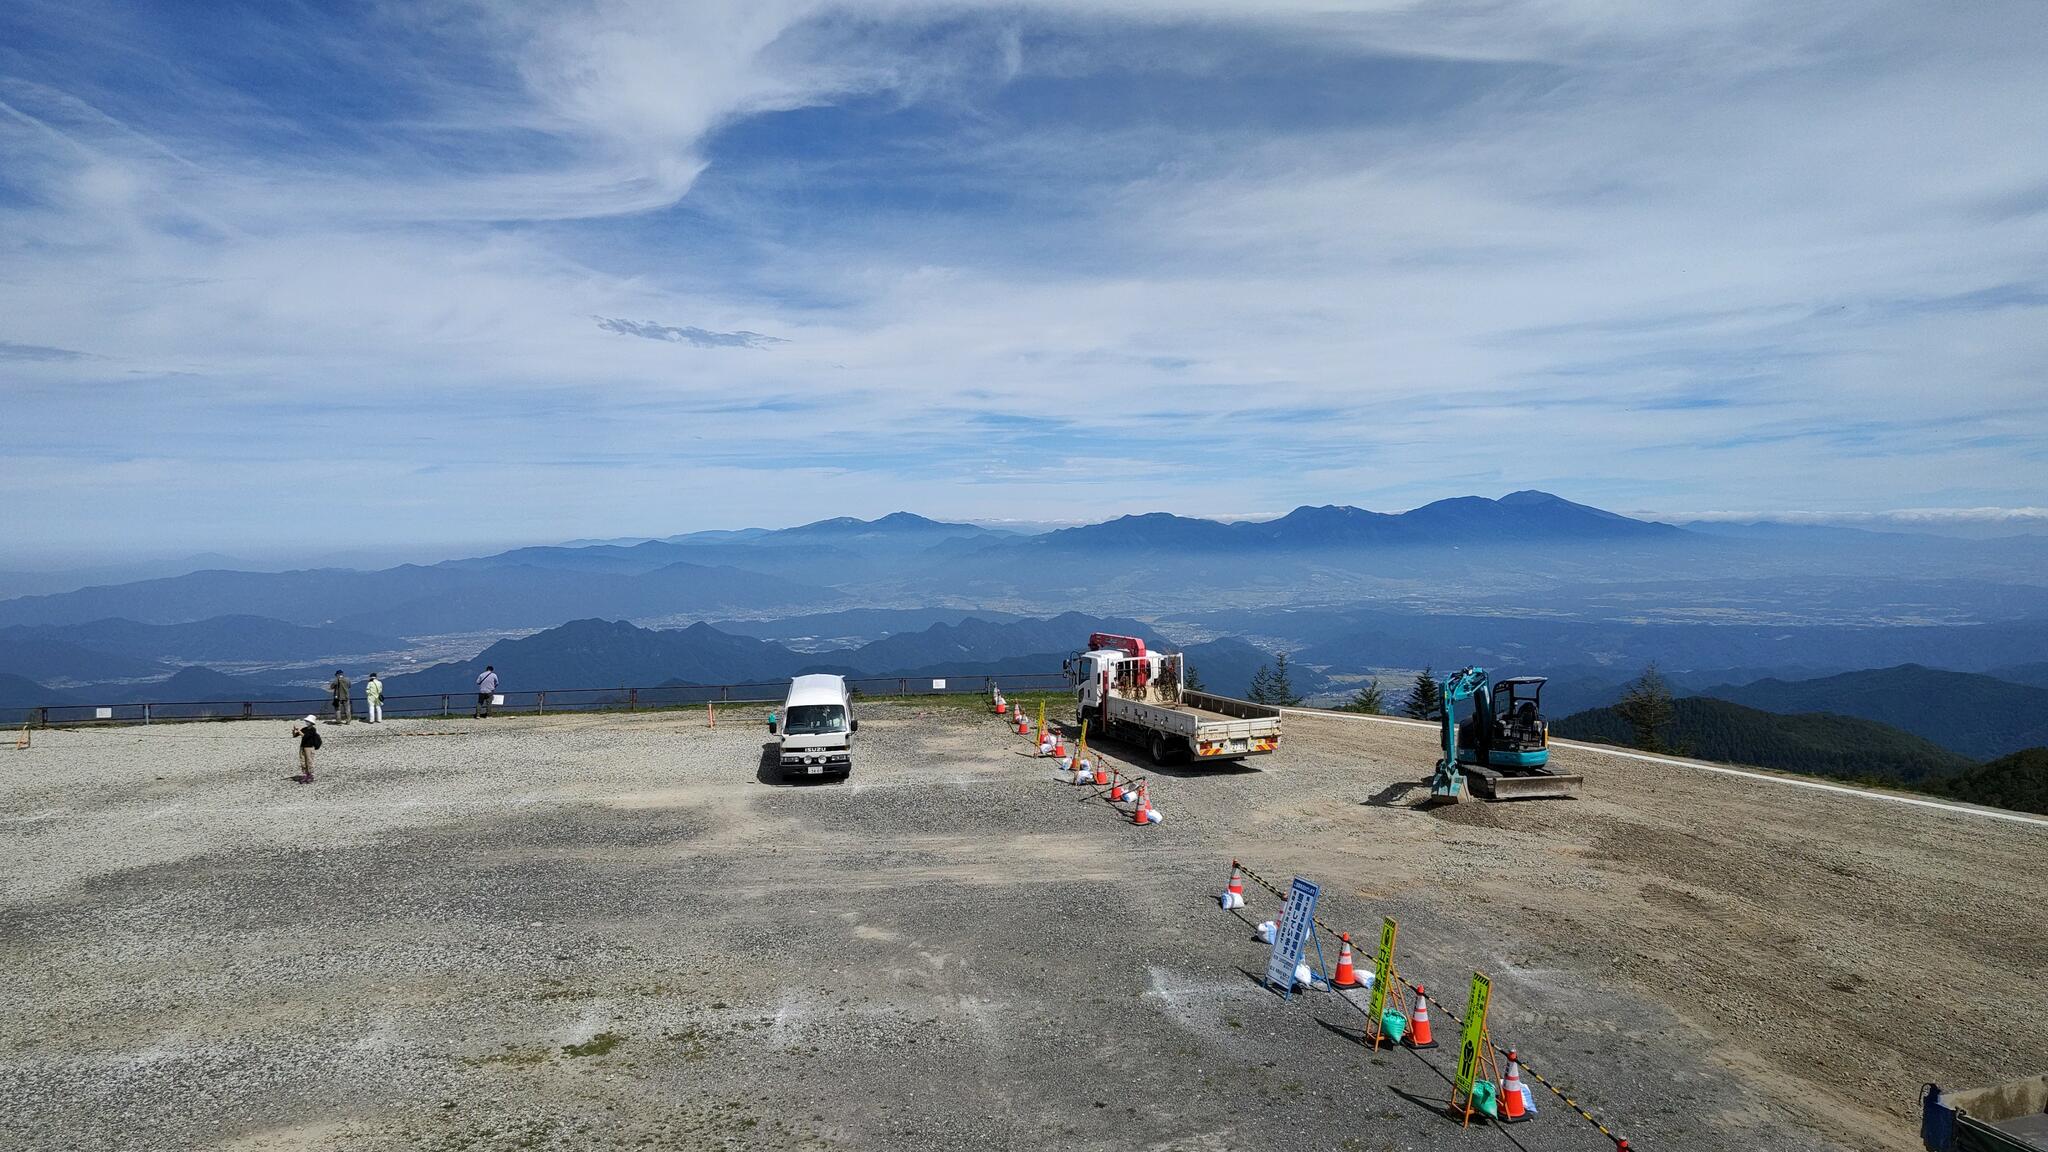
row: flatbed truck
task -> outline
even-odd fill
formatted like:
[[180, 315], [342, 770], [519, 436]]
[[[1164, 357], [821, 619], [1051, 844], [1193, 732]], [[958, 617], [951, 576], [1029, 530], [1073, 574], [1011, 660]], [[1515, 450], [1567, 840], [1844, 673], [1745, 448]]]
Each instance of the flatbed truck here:
[[1186, 688], [1184, 662], [1181, 654], [1147, 651], [1142, 639], [1098, 633], [1090, 636], [1088, 649], [1066, 660], [1065, 668], [1076, 697], [1076, 719], [1087, 723], [1088, 732], [1144, 747], [1155, 764], [1231, 761], [1271, 753], [1280, 745], [1281, 712], [1270, 706]]

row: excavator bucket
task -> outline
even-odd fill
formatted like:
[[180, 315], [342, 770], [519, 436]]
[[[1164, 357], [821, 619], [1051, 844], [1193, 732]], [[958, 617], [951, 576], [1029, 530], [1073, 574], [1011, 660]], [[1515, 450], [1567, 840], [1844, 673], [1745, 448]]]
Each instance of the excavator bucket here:
[[1468, 765], [1465, 769], [1474, 793], [1487, 799], [1499, 801], [1546, 798], [1571, 798], [1576, 796], [1584, 778], [1580, 775], [1557, 773], [1541, 770], [1522, 773], [1504, 773], [1488, 768]]

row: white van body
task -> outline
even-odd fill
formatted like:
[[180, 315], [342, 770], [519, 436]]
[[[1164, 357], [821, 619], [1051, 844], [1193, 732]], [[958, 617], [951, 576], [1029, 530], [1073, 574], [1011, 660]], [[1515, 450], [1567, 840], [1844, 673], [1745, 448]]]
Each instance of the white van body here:
[[793, 678], [784, 704], [772, 726], [780, 741], [779, 761], [785, 775], [851, 774], [853, 737], [858, 728], [844, 676], [814, 673]]

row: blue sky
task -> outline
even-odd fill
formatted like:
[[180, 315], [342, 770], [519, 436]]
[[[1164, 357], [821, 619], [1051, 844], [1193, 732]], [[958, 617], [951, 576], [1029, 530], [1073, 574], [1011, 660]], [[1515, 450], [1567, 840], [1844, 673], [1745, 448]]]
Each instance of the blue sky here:
[[981, 520], [1078, 520], [1143, 510], [1254, 516], [1329, 501], [1393, 510], [1445, 496], [1538, 487], [1625, 512], [1996, 520], [2048, 506], [2048, 27], [2042, 5], [1484, 3], [742, 3], [105, 5], [15, 0], [0, 12], [0, 481], [18, 551], [380, 546], [650, 534], [896, 510]]

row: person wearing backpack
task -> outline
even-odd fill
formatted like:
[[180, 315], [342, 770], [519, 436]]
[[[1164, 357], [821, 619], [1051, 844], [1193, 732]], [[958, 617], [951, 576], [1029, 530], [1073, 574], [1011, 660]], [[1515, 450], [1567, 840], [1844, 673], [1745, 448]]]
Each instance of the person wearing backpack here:
[[312, 783], [314, 779], [313, 769], [315, 752], [323, 745], [315, 717], [309, 714], [303, 718], [302, 722], [292, 728], [292, 734], [299, 742], [299, 759], [302, 774], [293, 778], [302, 783]]

